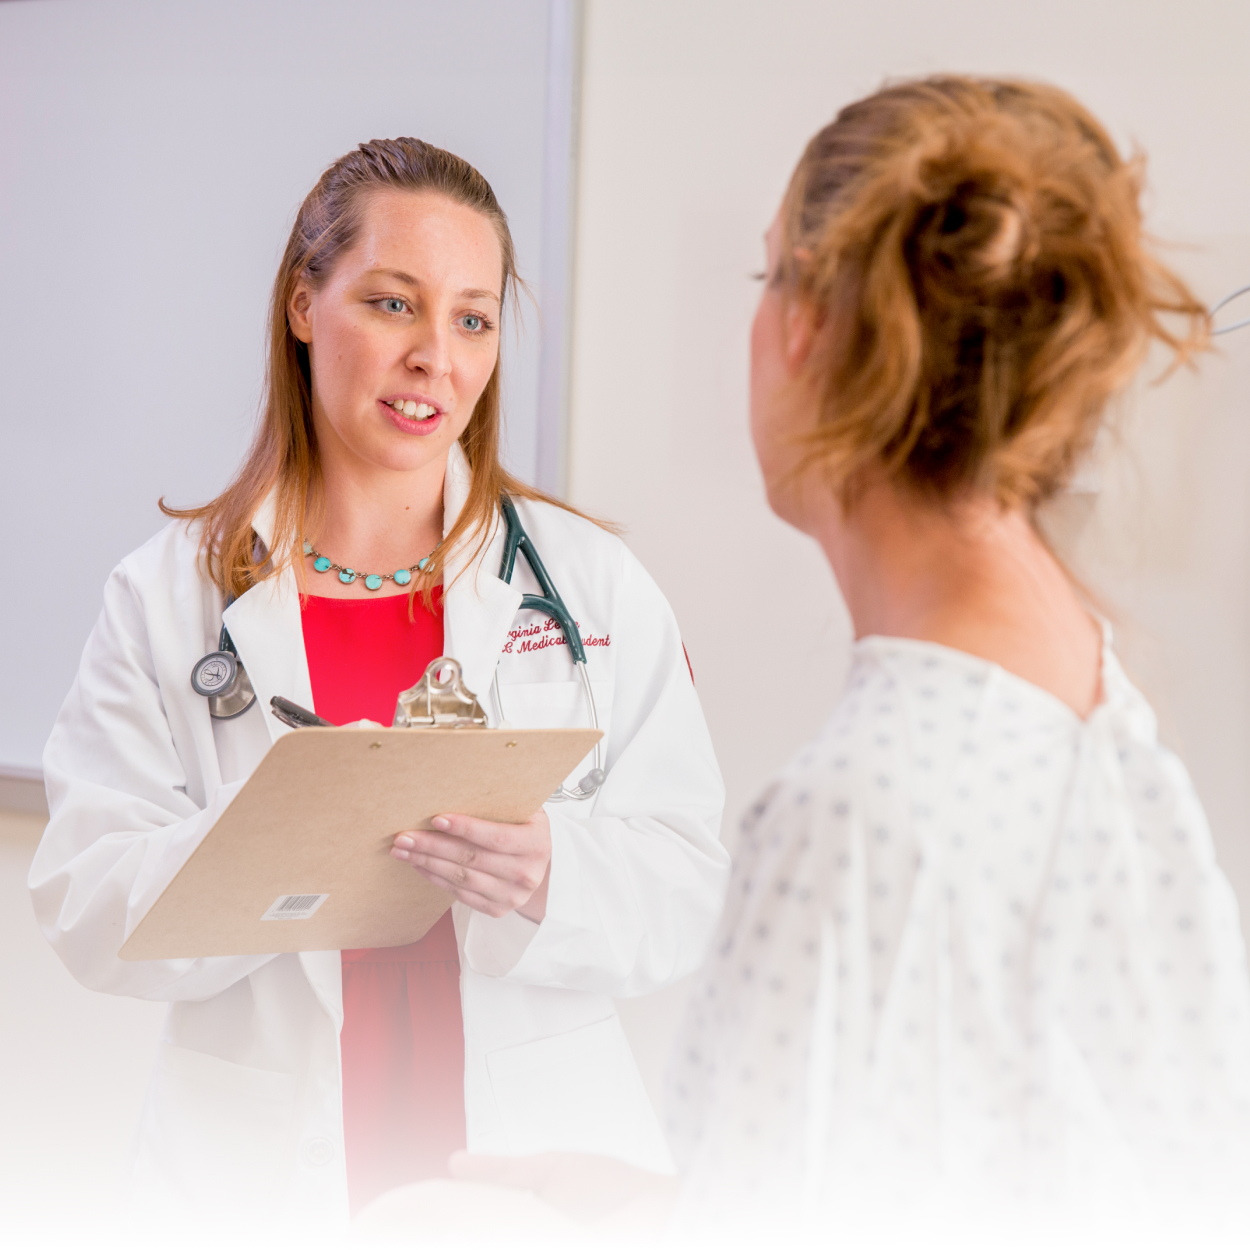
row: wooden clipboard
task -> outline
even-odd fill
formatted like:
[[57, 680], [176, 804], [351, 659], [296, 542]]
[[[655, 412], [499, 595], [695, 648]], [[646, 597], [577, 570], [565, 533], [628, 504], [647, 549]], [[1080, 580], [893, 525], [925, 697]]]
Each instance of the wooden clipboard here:
[[602, 736], [598, 729], [306, 728], [282, 736], [123, 945], [120, 958], [138, 960], [401, 946], [421, 939], [454, 900], [389, 853], [394, 835], [406, 829], [428, 829], [432, 816], [455, 812], [513, 824], [527, 821]]

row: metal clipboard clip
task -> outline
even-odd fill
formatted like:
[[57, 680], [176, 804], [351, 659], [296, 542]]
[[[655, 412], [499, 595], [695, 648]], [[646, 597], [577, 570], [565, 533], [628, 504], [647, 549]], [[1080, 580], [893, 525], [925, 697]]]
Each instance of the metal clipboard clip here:
[[[439, 728], [458, 729], [487, 727], [487, 719], [475, 695], [464, 686], [460, 663], [449, 657], [441, 657], [429, 663], [423, 675], [414, 686], [400, 693], [392, 724], [393, 728]], [[270, 699], [272, 714], [291, 728], [320, 727], [337, 727], [332, 723], [280, 696]]]
[[[455, 659], [445, 656], [432, 661], [416, 684], [399, 694], [391, 728], [488, 729], [486, 716], [476, 696], [464, 685], [461, 666]], [[339, 727], [282, 697], [276, 696], [270, 700], [273, 715], [292, 728], [319, 727]], [[588, 780], [602, 784], [603, 774], [594, 769], [580, 784], [583, 797], [589, 797], [595, 790], [585, 788]], [[562, 786], [552, 794], [550, 801], [561, 801], [568, 797], [580, 797], [577, 792], [570, 793]], [[377, 727], [374, 722], [362, 721], [360, 725]]]
[[460, 663], [449, 657], [441, 657], [429, 663], [423, 675], [415, 685], [399, 694], [393, 724], [395, 728], [431, 727], [457, 729], [486, 728], [487, 720], [476, 696], [464, 686]]

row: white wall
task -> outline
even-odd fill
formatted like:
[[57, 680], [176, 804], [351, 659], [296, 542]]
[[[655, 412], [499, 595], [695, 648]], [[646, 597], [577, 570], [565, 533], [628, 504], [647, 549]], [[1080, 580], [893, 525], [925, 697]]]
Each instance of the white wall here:
[[[0, 528], [7, 554], [0, 652], [9, 658], [0, 709], [0, 766], [35, 766], [100, 604], [101, 588], [113, 564], [162, 526], [157, 497], [182, 505], [203, 502], [225, 486], [252, 431], [263, 373], [264, 319], [272, 280], [297, 206], [328, 163], [365, 139], [414, 134], [464, 155], [487, 175], [512, 222], [522, 274], [541, 292], [553, 258], [561, 291], [563, 256], [543, 256], [544, 156], [567, 157], [546, 140], [549, 0], [482, 0], [465, 7], [432, 0], [216, 0], [210, 5], [143, 0], [23, 0], [0, 5]], [[507, 459], [530, 479], [539, 468], [540, 362], [559, 371], [560, 351], [541, 353], [541, 322], [529, 312], [525, 337], [506, 343]]]
[[24, 882], [43, 820], [0, 811], [0, 1001], [4, 1002], [0, 1067], [0, 1240], [10, 1246], [100, 1243], [88, 1235], [111, 1206], [128, 1157], [166, 1005], [93, 993], [76, 983], [44, 940], [35, 921]]
[[[1123, 144], [1139, 143], [1150, 156], [1149, 216], [1154, 231], [1180, 244], [1171, 257], [1209, 302], [1250, 279], [1250, 6], [1219, 0], [1164, 3], [1159, 0], [961, 0], [940, 6], [913, 0], [886, 5], [826, 0], [589, 0], [586, 24], [570, 482], [573, 501], [628, 524], [628, 540], [675, 604], [729, 789], [728, 830], [769, 775], [822, 720], [836, 698], [846, 662], [849, 622], [816, 547], [772, 518], [765, 507], [746, 432], [747, 333], [758, 289], [747, 276], [762, 266], [761, 238], [804, 143], [840, 106], [894, 76], [952, 70], [1046, 78], [1070, 89], [1099, 115]], [[1197, 378], [1181, 375], [1127, 405], [1124, 443], [1110, 450], [1092, 520], [1067, 549], [1118, 609], [1124, 655], [1163, 715], [1165, 731], [1181, 747], [1214, 824], [1220, 853], [1250, 916], [1250, 769], [1250, 334], [1233, 334]], [[633, 1031], [655, 1088], [679, 993], [629, 1009]], [[770, 703], [768, 674], [781, 674], [785, 686]], [[1081, 514], [1080, 499], [1065, 503], [1069, 522]]]
[[[841, 105], [891, 75], [949, 69], [1046, 76], [1078, 92], [1125, 141], [1136, 138], [1152, 156], [1151, 218], [1158, 232], [1190, 245], [1174, 257], [1208, 299], [1250, 279], [1250, 89], [1244, 70], [1250, 9], [1201, 0], [1180, 9], [1155, 2], [896, 4], [892, 7], [794, 0], [592, 0], [587, 15], [570, 475], [573, 500], [629, 524], [629, 540], [676, 605], [730, 790], [728, 828], [769, 775], [824, 716], [838, 693], [849, 638], [844, 611], [818, 552], [767, 514], [746, 436], [746, 338], [762, 251], [759, 240], [805, 139]], [[1110, 453], [1094, 518], [1068, 545], [1122, 609], [1126, 650], [1193, 771], [1249, 913], [1246, 756], [1250, 741], [1250, 404], [1250, 330], [1230, 337], [1196, 380], [1182, 375], [1129, 406], [1124, 446]], [[287, 137], [300, 155], [273, 175], [280, 188], [233, 200], [219, 229], [237, 231], [263, 206], [269, 235], [220, 246], [189, 286], [248, 310], [213, 322], [213, 353], [178, 370], [164, 358], [182, 350], [177, 325], [167, 326], [133, 389], [156, 465], [169, 455], [162, 426], [193, 425], [228, 440], [220, 459], [202, 467], [186, 452], [177, 484], [155, 474], [65, 497], [65, 514], [88, 528], [106, 513], [139, 541], [155, 523], [150, 500], [163, 488], [202, 498], [234, 461], [252, 410], [265, 282], [288, 217], [317, 166], [358, 138], [328, 106], [292, 120]], [[7, 995], [5, 1071], [27, 1073], [28, 1087], [1, 1086], [0, 1123], [28, 1122], [37, 1160], [54, 1160], [56, 1119], [78, 1108], [85, 1146], [75, 1177], [96, 1186], [131, 1127], [159, 1007], [91, 995], [75, 987], [34, 933], [21, 890], [29, 841], [0, 855], [0, 913], [7, 916], [0, 988]], [[0, 409], [6, 438], [0, 492], [11, 500], [20, 465], [51, 496], [57, 474], [13, 457], [27, 422], [61, 421], [62, 441], [86, 457], [123, 433], [124, 368], [92, 343], [120, 279], [100, 250], [68, 288], [71, 309], [62, 357], [45, 371], [49, 388], [91, 401], [65, 417], [56, 405]], [[28, 217], [42, 204], [77, 250], [80, 227], [108, 240], [127, 221], [100, 169], [85, 181], [49, 176]], [[46, 590], [81, 634], [81, 598], [96, 601], [106, 564], [82, 559], [64, 534], [43, 583], [22, 571], [7, 585], [6, 604]], [[32, 287], [20, 305], [7, 276], [0, 351], [62, 330], [61, 288]], [[625, 1008], [651, 1087], [657, 1088], [680, 990]], [[207, 33], [205, 53], [225, 68], [188, 84], [166, 71], [172, 117], [182, 117], [179, 91], [229, 103], [230, 64], [249, 53]], [[75, 61], [31, 65], [54, 113], [61, 78], [106, 72], [84, 49]], [[372, 57], [356, 54], [352, 92], [407, 107], [408, 82], [378, 88]], [[756, 674], [783, 666], [798, 697], [760, 706]], [[250, 382], [225, 384], [213, 362], [247, 357]], [[136, 144], [132, 160], [182, 160], [168, 143]], [[0, 144], [5, 141], [12, 77], [0, 71]], [[176, 122], [137, 117], [140, 132], [178, 137]], [[247, 5], [265, 31], [290, 5]], [[97, 82], [102, 101], [125, 89], [123, 68]], [[188, 294], [179, 284], [157, 320], [174, 320]], [[30, 681], [63, 689], [68, 674], [31, 671]], [[39, 534], [15, 530], [4, 520], [28, 561]], [[0, 219], [12, 231], [12, 186], [6, 174]], [[86, 148], [99, 136], [86, 113], [77, 132]], [[58, 0], [0, 5], [0, 24], [17, 11]], [[488, 169], [519, 228], [502, 176]], [[201, 224], [202, 206], [178, 202]], [[0, 61], [12, 52], [0, 25]], [[272, 93], [299, 93], [284, 79]]]

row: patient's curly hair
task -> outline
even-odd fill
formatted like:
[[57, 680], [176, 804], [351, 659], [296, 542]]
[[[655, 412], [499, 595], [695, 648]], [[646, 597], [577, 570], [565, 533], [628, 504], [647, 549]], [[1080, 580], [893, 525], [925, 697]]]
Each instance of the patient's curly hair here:
[[[1047, 85], [956, 77], [935, 77], [892, 85], [843, 109], [808, 145], [789, 185], [782, 212], [783, 258], [774, 278], [815, 309], [819, 328], [811, 365], [820, 394], [820, 421], [812, 450], [847, 500], [859, 470], [877, 463], [896, 481], [940, 502], [987, 490], [1006, 505], [1032, 507], [1061, 487], [1093, 439], [1108, 398], [1135, 373], [1152, 338], [1166, 344], [1180, 362], [1208, 342], [1206, 310], [1181, 280], [1152, 255], [1143, 236], [1140, 206], [1142, 159], [1124, 160], [1098, 121], [1067, 93]], [[1173, 329], [1160, 316], [1175, 313]]]

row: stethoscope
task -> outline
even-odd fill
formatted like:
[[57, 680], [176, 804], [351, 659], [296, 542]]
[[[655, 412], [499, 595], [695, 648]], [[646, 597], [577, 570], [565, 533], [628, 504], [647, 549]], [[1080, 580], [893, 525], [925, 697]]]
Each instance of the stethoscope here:
[[[590, 727], [598, 730], [597, 711], [586, 660], [586, 654], [580, 635], [564, 602], [555, 587], [531, 539], [522, 526], [511, 499], [504, 494], [499, 504], [507, 527], [499, 578], [510, 585], [517, 554], [523, 553], [542, 591], [541, 595], [523, 595], [519, 610], [535, 610], [555, 621], [560, 628], [580, 676], [589, 714]], [[600, 738], [593, 748], [594, 765], [573, 790], [563, 785], [551, 795], [551, 801], [580, 800], [594, 795], [605, 781]], [[506, 722], [496, 667], [492, 682], [493, 696], [502, 721]]]
[[[504, 495], [499, 502], [506, 529], [499, 579], [510, 585], [518, 554], [523, 554], [541, 590], [541, 595], [523, 595], [519, 610], [533, 610], [544, 614], [557, 623], [580, 676], [592, 728], [598, 729], [597, 711], [582, 640], [565, 603], [555, 587], [531, 539], [521, 523], [511, 499]], [[221, 720], [232, 719], [248, 711], [257, 697], [223, 620], [217, 651], [205, 655], [192, 667], [191, 684], [195, 691], [208, 699], [210, 717]], [[600, 739], [593, 748], [593, 768], [572, 788], [562, 785], [548, 801], [582, 800], [593, 796], [606, 780]], [[501, 722], [507, 723], [496, 670], [492, 683], [492, 691]], [[229, 596], [225, 608], [235, 600]]]
[[[257, 697], [223, 620], [218, 649], [203, 656], [193, 667], [191, 673], [191, 684], [196, 693], [208, 698], [210, 717], [221, 720], [232, 719], [242, 714], [252, 706]], [[229, 595], [225, 605], [226, 610], [234, 602], [235, 596]]]
[[[1222, 299], [1210, 309], [1209, 315], [1213, 321], [1215, 314], [1234, 301], [1250, 292], [1250, 284], [1234, 291]], [[1217, 336], [1229, 333], [1236, 330], [1250, 326], [1250, 316], [1226, 326], [1212, 329], [1212, 335]]]

